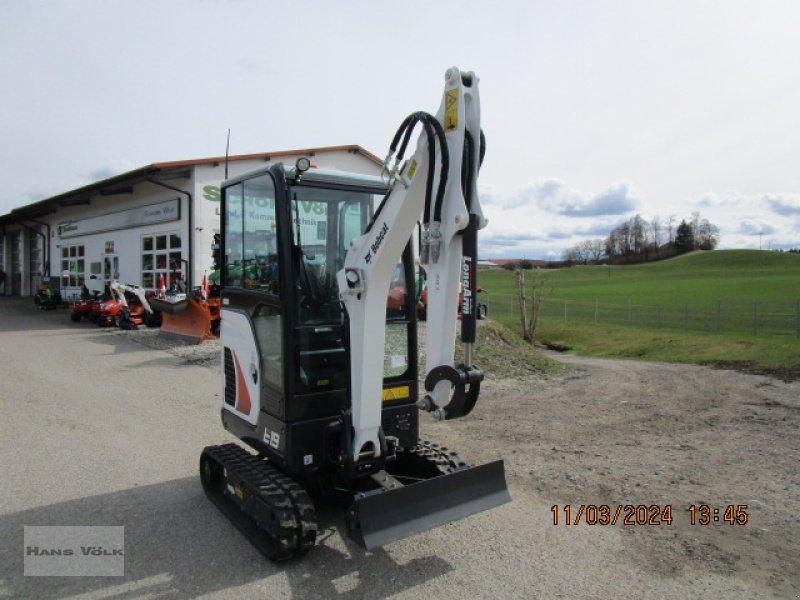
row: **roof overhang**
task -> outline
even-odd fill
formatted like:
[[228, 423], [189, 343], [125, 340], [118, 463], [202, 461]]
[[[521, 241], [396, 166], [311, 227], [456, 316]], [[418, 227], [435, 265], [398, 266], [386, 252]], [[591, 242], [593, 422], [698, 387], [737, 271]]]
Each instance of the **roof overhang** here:
[[36, 218], [55, 212], [58, 208], [90, 204], [91, 197], [106, 196], [132, 193], [135, 185], [151, 181], [167, 181], [190, 178], [193, 167], [200, 165], [214, 165], [223, 164], [226, 160], [230, 162], [249, 160], [261, 160], [266, 161], [279, 160], [283, 157], [300, 155], [305, 156], [314, 156], [321, 153], [343, 151], [361, 155], [377, 165], [382, 165], [383, 161], [373, 154], [358, 145], [342, 145], [265, 153], [238, 155], [179, 161], [156, 163], [93, 183], [13, 210], [7, 215], [0, 216], [0, 224], [17, 222], [19, 218]]
[[150, 165], [145, 167], [128, 172], [69, 191], [11, 211], [10, 216], [34, 218], [54, 212], [57, 208], [89, 204], [91, 198], [99, 195], [106, 196], [132, 193], [135, 185], [153, 180], [164, 181], [190, 177], [191, 169], [187, 167], [160, 168], [156, 165]]

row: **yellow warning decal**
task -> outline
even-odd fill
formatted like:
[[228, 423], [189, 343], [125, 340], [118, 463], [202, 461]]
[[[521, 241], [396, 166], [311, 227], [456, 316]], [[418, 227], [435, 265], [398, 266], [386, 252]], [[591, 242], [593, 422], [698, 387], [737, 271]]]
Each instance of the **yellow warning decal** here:
[[243, 489], [239, 484], [235, 488], [235, 494], [239, 499], [243, 499], [244, 496]]
[[389, 388], [383, 389], [382, 398], [383, 401], [395, 400], [407, 398], [410, 396], [410, 390], [409, 386], [398, 386], [400, 387]]
[[458, 125], [458, 97], [459, 93], [458, 89], [451, 89], [445, 91], [445, 105], [444, 128], [447, 131], [455, 130]]
[[407, 171], [407, 177], [409, 180], [413, 178], [418, 165], [417, 164], [416, 160], [411, 160], [409, 167]]

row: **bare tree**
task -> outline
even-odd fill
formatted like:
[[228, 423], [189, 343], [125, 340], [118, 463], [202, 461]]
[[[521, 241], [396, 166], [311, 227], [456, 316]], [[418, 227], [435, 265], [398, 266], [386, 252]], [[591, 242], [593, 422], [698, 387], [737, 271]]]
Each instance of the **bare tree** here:
[[606, 251], [606, 245], [604, 240], [599, 238], [588, 241], [589, 247], [590, 260], [595, 261], [599, 261], [605, 255]]
[[704, 250], [713, 250], [719, 242], [719, 231], [718, 227], [710, 223], [707, 219], [704, 218], [698, 221], [697, 230], [694, 237], [695, 247]]
[[657, 215], [652, 219], [651, 224], [653, 239], [653, 246], [655, 251], [657, 252], [661, 244], [660, 238], [661, 236], [661, 218]]
[[534, 344], [536, 330], [543, 305], [552, 292], [552, 288], [547, 288], [547, 278], [539, 271], [534, 271], [532, 275], [532, 280], [530, 288], [530, 307], [528, 307], [528, 300], [526, 293], [525, 275], [523, 269], [517, 269], [517, 283], [523, 339], [530, 344]]
[[667, 221], [668, 225], [669, 243], [673, 245], [675, 241], [674, 232], [674, 226], [676, 221], [676, 217], [674, 214], [669, 216]]

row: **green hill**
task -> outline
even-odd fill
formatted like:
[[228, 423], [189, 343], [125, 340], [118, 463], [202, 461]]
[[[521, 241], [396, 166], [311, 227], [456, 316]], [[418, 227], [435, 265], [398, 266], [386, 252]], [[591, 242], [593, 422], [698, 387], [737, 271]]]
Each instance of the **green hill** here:
[[[565, 346], [579, 353], [600, 356], [711, 364], [794, 379], [800, 378], [800, 254], [738, 249], [691, 253], [660, 262], [626, 266], [578, 266], [567, 269], [524, 271], [529, 295], [531, 283], [538, 278], [550, 292], [543, 309], [537, 334], [537, 341]], [[482, 300], [489, 305], [489, 316], [521, 336], [516, 277], [513, 271], [481, 271], [478, 282], [487, 292]]]
[[[752, 250], [720, 250], [704, 252], [695, 252], [663, 261], [627, 266], [589, 265], [541, 272], [552, 292], [552, 297], [578, 301], [598, 301], [602, 303], [627, 303], [670, 305], [696, 304], [726, 300], [763, 301], [794, 301], [800, 298], [800, 254]], [[479, 281], [493, 296], [516, 295], [516, 280], [513, 272], [505, 271], [480, 272]]]

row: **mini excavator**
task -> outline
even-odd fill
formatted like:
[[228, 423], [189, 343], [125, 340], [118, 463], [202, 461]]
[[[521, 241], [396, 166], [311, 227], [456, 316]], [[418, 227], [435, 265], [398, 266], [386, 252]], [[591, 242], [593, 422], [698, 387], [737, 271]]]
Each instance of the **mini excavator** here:
[[[444, 447], [419, 439], [419, 413], [424, 410], [440, 421], [467, 416], [476, 404], [484, 373], [473, 363], [477, 310], [477, 233], [486, 223], [479, 202], [476, 184], [485, 144], [480, 125], [478, 78], [471, 72], [448, 69], [441, 105], [436, 116], [417, 111], [404, 120], [393, 140], [380, 177], [314, 168], [307, 157], [290, 166], [277, 164], [222, 183], [221, 295], [222, 397], [221, 416], [224, 428], [256, 452], [231, 444], [205, 447], [200, 458], [200, 478], [206, 494], [266, 557], [277, 562], [302, 555], [314, 546], [317, 534], [314, 500], [332, 503], [346, 509], [347, 535], [368, 550], [509, 502], [502, 461], [472, 467]], [[419, 391], [415, 267], [417, 258], [427, 271], [428, 293], [425, 391]], [[459, 289], [464, 363], [454, 363]], [[414, 155], [404, 160], [412, 134], [417, 124], [423, 128]], [[395, 297], [400, 286], [406, 298], [387, 309], [390, 286]]]

